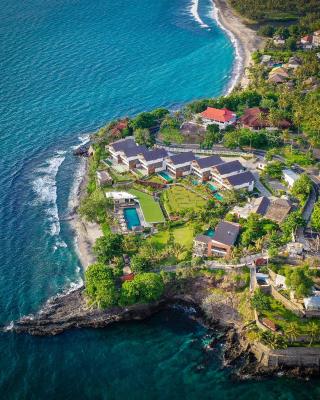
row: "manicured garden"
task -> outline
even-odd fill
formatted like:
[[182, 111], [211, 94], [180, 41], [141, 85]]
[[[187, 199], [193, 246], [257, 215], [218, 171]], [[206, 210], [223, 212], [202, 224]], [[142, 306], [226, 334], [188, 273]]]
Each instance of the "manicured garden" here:
[[[175, 243], [177, 243], [183, 246], [187, 249], [191, 249], [193, 242], [194, 232], [192, 224], [185, 224], [180, 226], [172, 228], [172, 232], [174, 239]], [[159, 246], [159, 248], [163, 248], [166, 246], [169, 239], [169, 230], [165, 230], [163, 231], [159, 231], [157, 234], [153, 235], [150, 241], [155, 244]]]
[[167, 190], [163, 193], [163, 198], [164, 206], [168, 214], [178, 214], [182, 211], [187, 210], [192, 210], [196, 211], [199, 210], [205, 206], [207, 202], [207, 200], [195, 193], [189, 190], [182, 186], [178, 185], [174, 185]]
[[165, 221], [165, 219], [163, 213], [159, 204], [154, 200], [152, 196], [145, 193], [137, 190], [135, 189], [129, 189], [128, 192], [136, 196], [138, 199], [146, 222], [151, 223], [160, 223]]

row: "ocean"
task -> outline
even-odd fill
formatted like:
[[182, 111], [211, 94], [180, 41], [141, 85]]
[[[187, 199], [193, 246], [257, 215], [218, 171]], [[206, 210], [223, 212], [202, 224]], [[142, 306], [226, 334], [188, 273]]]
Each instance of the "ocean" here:
[[[1, 68], [0, 99], [0, 214], [1, 255], [0, 294], [0, 323], [9, 326], [12, 321], [24, 315], [35, 312], [52, 296], [82, 285], [83, 273], [76, 251], [75, 237], [66, 219], [73, 205], [83, 169], [83, 162], [72, 155], [73, 149], [88, 140], [88, 134], [109, 120], [162, 106], [175, 109], [192, 99], [219, 95], [228, 89], [235, 70], [235, 51], [228, 37], [212, 19], [212, 3], [207, 0], [152, 0], [30, 0], [24, 1], [0, 0], [0, 64]], [[209, 354], [204, 351], [206, 330], [180, 312], [174, 311], [158, 315], [146, 322], [115, 326], [109, 329], [72, 331], [53, 338], [40, 338], [6, 333], [0, 334], [0, 398], [9, 399], [183, 399], [258, 398], [305, 399], [320, 398], [320, 390], [314, 382], [297, 382], [281, 379], [259, 382], [234, 383], [230, 381], [229, 372], [220, 369], [219, 349]]]

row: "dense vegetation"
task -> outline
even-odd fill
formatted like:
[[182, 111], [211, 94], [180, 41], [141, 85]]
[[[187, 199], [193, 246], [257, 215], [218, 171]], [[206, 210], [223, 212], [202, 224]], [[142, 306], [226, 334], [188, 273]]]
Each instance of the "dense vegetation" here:
[[318, 0], [285, 0], [281, 1], [267, 0], [229, 0], [230, 4], [241, 14], [250, 19], [258, 21], [273, 21], [294, 20], [303, 15], [320, 12], [320, 5]]

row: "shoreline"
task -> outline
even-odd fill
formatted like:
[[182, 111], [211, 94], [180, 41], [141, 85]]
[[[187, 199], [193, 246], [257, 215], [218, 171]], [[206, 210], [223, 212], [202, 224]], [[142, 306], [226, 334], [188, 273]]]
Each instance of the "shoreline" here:
[[237, 16], [227, 2], [227, 0], [212, 0], [214, 8], [213, 13], [213, 17], [216, 21], [218, 25], [229, 37], [235, 49], [235, 61], [230, 81], [226, 89], [226, 94], [230, 94], [235, 87], [240, 83], [242, 87], [246, 87], [249, 83], [249, 80], [246, 75], [246, 70], [251, 64], [252, 59], [251, 58], [253, 52], [261, 48], [264, 43], [264, 39], [260, 38], [255, 31], [244, 24], [239, 16]]
[[[239, 83], [244, 87], [248, 86], [249, 81], [244, 71], [251, 65], [251, 53], [263, 46], [264, 40], [258, 36], [254, 30], [247, 27], [237, 15], [233, 11], [226, 0], [212, 0], [213, 8], [213, 17], [219, 26], [229, 37], [235, 50], [235, 60], [231, 78], [225, 91], [225, 95], [229, 94]], [[73, 218], [70, 220], [70, 224], [75, 234], [75, 247], [82, 267], [85, 272], [88, 266], [96, 261], [92, 248], [97, 238], [102, 236], [102, 232], [98, 224], [88, 222], [83, 220], [79, 215], [77, 211], [81, 200], [85, 194], [87, 183], [87, 175], [88, 161], [86, 160], [85, 171], [76, 194], [75, 205], [72, 214]]]
[[74, 233], [75, 239], [75, 248], [81, 265], [84, 272], [88, 267], [89, 265], [96, 262], [96, 258], [92, 250], [96, 240], [98, 237], [102, 236], [102, 232], [100, 226], [95, 223], [91, 223], [83, 220], [79, 214], [78, 209], [81, 201], [86, 193], [86, 189], [88, 180], [87, 176], [88, 170], [88, 161], [89, 160], [85, 159], [85, 163], [84, 174], [81, 180], [77, 191], [75, 197], [75, 203], [74, 207], [72, 211], [72, 218], [69, 222], [72, 229]]

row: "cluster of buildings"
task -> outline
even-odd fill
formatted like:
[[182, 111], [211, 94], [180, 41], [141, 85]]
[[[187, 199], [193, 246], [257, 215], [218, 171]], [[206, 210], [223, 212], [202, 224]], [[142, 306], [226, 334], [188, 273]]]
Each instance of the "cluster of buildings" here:
[[242, 207], [236, 205], [231, 212], [233, 214], [240, 218], [247, 219], [250, 215], [254, 213], [260, 215], [260, 216], [273, 221], [277, 223], [282, 223], [286, 218], [292, 209], [292, 205], [290, 201], [285, 198], [269, 197], [261, 196], [263, 197], [249, 199], [248, 203]]
[[[248, 128], [253, 130], [257, 130], [265, 128], [271, 128], [272, 125], [269, 119], [269, 110], [258, 107], [249, 108], [245, 110], [243, 115], [239, 118], [237, 118], [235, 113], [227, 109], [218, 109], [210, 107], [206, 107], [208, 108], [203, 112], [198, 115], [201, 118], [203, 126], [207, 127], [209, 125], [213, 124], [218, 125], [220, 129], [225, 129], [231, 125], [237, 125], [242, 128]], [[278, 127], [283, 129], [287, 129], [291, 125], [289, 121], [283, 120], [278, 123]], [[275, 74], [282, 73], [282, 72], [286, 74], [286, 78], [282, 77], [286, 80], [289, 76], [287, 72], [283, 72], [278, 66], [273, 70]]]
[[303, 49], [308, 50], [312, 50], [312, 49], [320, 47], [320, 30], [313, 32], [313, 34], [310, 34], [305, 36], [301, 38], [300, 43]]
[[[285, 63], [274, 64], [272, 70], [270, 71], [268, 81], [275, 84], [279, 84], [286, 83], [290, 79], [292, 74], [296, 69], [302, 65], [302, 62], [300, 58], [296, 56], [292, 56], [288, 61], [288, 63], [284, 64]], [[270, 61], [271, 65], [270, 66], [272, 67], [272, 63]]]
[[147, 149], [145, 146], [137, 145], [133, 137], [128, 137], [109, 144], [107, 149], [111, 155], [113, 163], [126, 165], [127, 169], [133, 171], [137, 168], [141, 170], [147, 175], [165, 171], [170, 177], [177, 178], [186, 176], [192, 174], [196, 176], [200, 181], [205, 182], [211, 180], [220, 188], [231, 189], [245, 189], [252, 191], [254, 187], [255, 180], [253, 174], [249, 171], [238, 161], [232, 161], [226, 162], [216, 155], [201, 158], [197, 158], [192, 151], [188, 151], [177, 154], [169, 155], [167, 151], [161, 148]]

